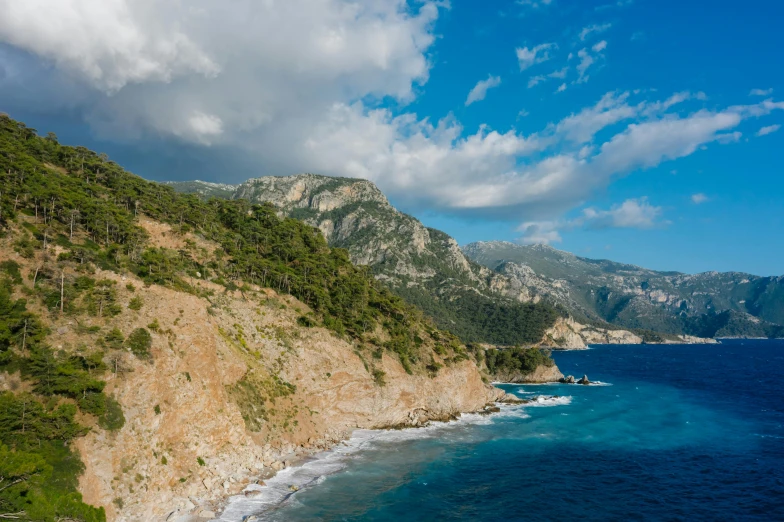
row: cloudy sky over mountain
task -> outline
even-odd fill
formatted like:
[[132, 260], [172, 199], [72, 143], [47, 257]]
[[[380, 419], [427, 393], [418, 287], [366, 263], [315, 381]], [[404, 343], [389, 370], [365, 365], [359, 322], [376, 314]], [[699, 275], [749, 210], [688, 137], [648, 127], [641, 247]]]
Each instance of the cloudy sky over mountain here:
[[308, 172], [367, 178], [377, 183], [397, 206], [465, 242], [490, 238], [545, 243], [591, 257], [606, 257], [659, 268], [687, 270], [745, 270], [765, 274], [784, 274], [784, 242], [777, 239], [784, 226], [780, 123], [784, 120], [784, 85], [781, 67], [783, 5], [775, 1], [714, 2], [710, 8], [671, 0], [412, 1], [398, 0], [238, 0], [234, 2], [154, 0], [0, 0], [0, 109], [44, 132], [54, 130], [63, 142], [80, 143], [102, 151], [147, 179], [198, 179], [235, 183], [250, 177]]

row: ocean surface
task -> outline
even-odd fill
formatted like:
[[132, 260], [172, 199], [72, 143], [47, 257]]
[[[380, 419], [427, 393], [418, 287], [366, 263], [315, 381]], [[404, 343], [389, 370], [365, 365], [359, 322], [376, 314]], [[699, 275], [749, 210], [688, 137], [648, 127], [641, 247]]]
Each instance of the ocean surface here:
[[222, 520], [252, 520], [293, 521], [544, 520], [577, 518], [584, 520], [784, 520], [784, 341], [730, 340], [718, 345], [696, 346], [598, 346], [586, 351], [557, 352], [553, 355], [564, 374], [588, 377], [602, 385], [541, 385], [503, 386], [520, 397], [551, 396], [526, 407], [504, 407], [501, 413], [490, 416], [467, 415], [456, 422], [415, 430], [358, 432], [350, 442], [298, 468], [282, 471], [254, 500], [235, 498], [223, 515]]

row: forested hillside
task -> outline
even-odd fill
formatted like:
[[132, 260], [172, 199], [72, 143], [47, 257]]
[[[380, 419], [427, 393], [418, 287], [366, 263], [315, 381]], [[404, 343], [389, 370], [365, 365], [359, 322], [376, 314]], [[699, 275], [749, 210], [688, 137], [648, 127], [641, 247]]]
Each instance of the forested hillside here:
[[[144, 291], [129, 283], [120, 288], [117, 278], [98, 278], [99, 271], [130, 275], [148, 285], [159, 285], [211, 300], [218, 298], [214, 292], [195, 282], [207, 281], [229, 292], [250, 292], [252, 287], [268, 287], [295, 297], [309, 308], [297, 321], [302, 328], [321, 326], [351, 342], [364, 361], [389, 355], [397, 359], [408, 373], [433, 378], [445, 364], [455, 364], [473, 358], [456, 336], [437, 329], [419, 310], [403, 301], [373, 277], [368, 267], [354, 267], [346, 250], [329, 247], [319, 230], [294, 219], [279, 218], [273, 206], [240, 200], [211, 199], [207, 201], [137, 177], [102, 155], [83, 148], [60, 145], [55, 135], [39, 137], [36, 131], [4, 115], [0, 116], [0, 235], [6, 260], [0, 267], [0, 373], [4, 391], [0, 392], [0, 519], [104, 521], [104, 510], [84, 504], [76, 487], [83, 465], [72, 444], [90, 429], [119, 430], [124, 424], [123, 410], [113, 397], [104, 393], [106, 375], [123, 371], [120, 352], [128, 352], [138, 361], [151, 363], [151, 331], [161, 333], [162, 327], [155, 321], [130, 333], [101, 326], [144, 305]], [[177, 249], [153, 244], [139, 221], [143, 217], [167, 224], [175, 236], [200, 238], [218, 246], [212, 253], [188, 239]], [[65, 320], [80, 342], [72, 345], [55, 344], [49, 324]], [[293, 392], [287, 383], [272, 379], [271, 398]], [[384, 386], [384, 372], [365, 364], [378, 386]], [[246, 382], [243, 394], [253, 393], [253, 382]], [[242, 331], [234, 335], [246, 353]], [[28, 266], [24, 273], [10, 255]], [[135, 296], [126, 303], [120, 301], [119, 294]]]
[[[546, 301], [534, 303], [521, 303], [519, 296], [504, 292], [505, 278], [466, 259], [453, 238], [440, 231], [423, 226], [418, 220], [395, 209], [377, 187], [369, 181], [347, 178], [336, 178], [311, 174], [280, 177], [271, 176], [248, 180], [237, 187], [232, 198], [272, 204], [285, 215], [303, 220], [321, 230], [331, 246], [345, 248], [354, 263], [368, 267], [372, 274], [405, 300], [425, 311], [440, 327], [457, 335], [465, 342], [481, 342], [503, 345], [532, 344], [540, 341], [559, 316], [567, 313]], [[169, 185], [179, 191], [197, 194], [204, 198], [217, 195], [212, 184], [201, 182], [174, 182]]]

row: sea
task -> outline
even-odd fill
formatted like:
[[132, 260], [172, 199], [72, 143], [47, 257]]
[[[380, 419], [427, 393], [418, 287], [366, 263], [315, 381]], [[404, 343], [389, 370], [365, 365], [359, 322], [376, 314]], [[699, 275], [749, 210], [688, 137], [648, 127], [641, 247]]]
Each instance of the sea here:
[[561, 372], [579, 377], [587, 375], [594, 385], [501, 385], [506, 391], [533, 401], [524, 406], [504, 406], [501, 412], [490, 416], [465, 415], [455, 422], [433, 424], [427, 428], [393, 431], [358, 430], [352, 439], [300, 466], [281, 471], [252, 497], [233, 497], [220, 520], [318, 521], [565, 520], [784, 520], [784, 341], [724, 340], [719, 345], [600, 345], [587, 350], [553, 353]]

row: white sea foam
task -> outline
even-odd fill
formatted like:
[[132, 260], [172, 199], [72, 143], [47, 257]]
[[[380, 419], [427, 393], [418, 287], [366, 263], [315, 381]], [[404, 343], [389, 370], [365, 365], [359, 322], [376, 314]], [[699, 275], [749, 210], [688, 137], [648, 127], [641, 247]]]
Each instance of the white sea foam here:
[[539, 396], [532, 399], [529, 403], [525, 404], [525, 407], [547, 407], [568, 405], [571, 404], [572, 398], [571, 396]]
[[370, 450], [376, 445], [384, 443], [393, 443], [445, 435], [445, 432], [467, 425], [481, 425], [490, 424], [499, 418], [528, 418], [521, 405], [502, 405], [499, 411], [492, 415], [472, 414], [463, 414], [456, 421], [444, 422], [433, 422], [424, 427], [399, 430], [355, 430], [350, 439], [338, 444], [333, 449], [316, 454], [301, 465], [280, 471], [273, 477], [267, 480], [265, 486], [249, 485], [243, 493], [229, 498], [223, 512], [217, 520], [228, 522], [239, 522], [245, 520], [264, 520], [266, 513], [279, 506], [293, 502], [297, 492], [322, 483], [327, 477], [344, 469], [352, 458], [357, 457], [360, 452]]

